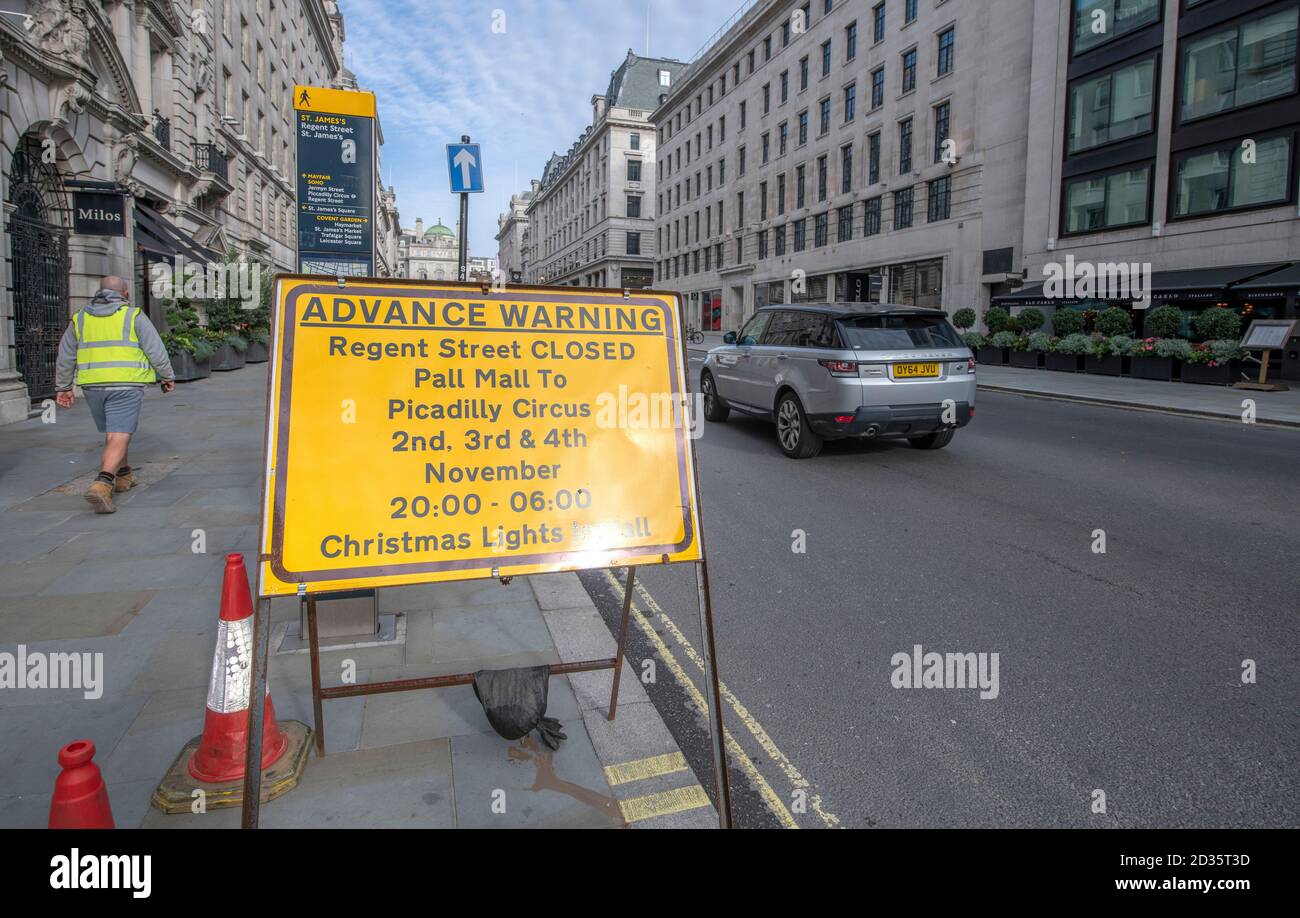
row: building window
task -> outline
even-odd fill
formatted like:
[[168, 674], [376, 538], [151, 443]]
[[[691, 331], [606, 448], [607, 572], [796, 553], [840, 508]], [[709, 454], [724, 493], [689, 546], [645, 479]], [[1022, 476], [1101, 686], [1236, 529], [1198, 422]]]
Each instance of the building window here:
[[900, 175], [912, 171], [912, 119], [908, 118], [899, 123], [899, 169]]
[[868, 136], [868, 167], [867, 184], [877, 184], [880, 180], [881, 136], [878, 131]]
[[1174, 216], [1188, 216], [1284, 203], [1291, 197], [1288, 177], [1291, 155], [1291, 140], [1289, 134], [1257, 141], [1254, 163], [1242, 163], [1242, 143], [1236, 142], [1216, 150], [1183, 156], [1176, 161]]
[[1298, 6], [1254, 19], [1204, 37], [1185, 41], [1182, 50], [1182, 84], [1181, 119], [1185, 121], [1215, 114], [1291, 93], [1296, 89], [1296, 47]]
[[753, 73], [755, 66], [755, 52], [752, 50], [747, 53], [747, 76]]
[[630, 149], [635, 150], [640, 150], [640, 133], [632, 133], [629, 135]]
[[742, 100], [739, 104], [739, 130], [743, 131], [746, 126], [746, 101]]
[[846, 61], [851, 61], [855, 59], [856, 53], [857, 23], [854, 22], [845, 27], [846, 39]]
[[819, 136], [826, 134], [830, 128], [830, 113], [831, 105], [829, 97], [820, 101], [819, 124]]
[[805, 56], [799, 60], [799, 87], [800, 91], [806, 90], [808, 86], [809, 72], [809, 58]]
[[806, 219], [799, 219], [794, 224], [794, 230], [793, 251], [797, 253], [803, 251], [806, 247]]
[[738, 148], [738, 175], [742, 176], [745, 174], [746, 160], [746, 148], [742, 146]]
[[853, 149], [852, 145], [847, 145], [841, 148], [841, 193], [846, 194], [852, 192]]
[[736, 196], [736, 219], [735, 226], [738, 228], [745, 225], [744, 202], [744, 192], [738, 192]]
[[765, 37], [763, 44], [764, 52], [764, 62], [771, 60], [772, 48], [772, 37], [770, 36]]
[[662, 87], [670, 87], [671, 74], [669, 70], [661, 69], [658, 72], [659, 85]]
[[760, 209], [759, 217], [760, 221], [766, 220], [768, 213], [768, 205], [767, 182], [761, 182], [759, 186], [759, 197]]
[[788, 100], [789, 75], [788, 70], [781, 73], [779, 79], [779, 85], [780, 103], [783, 104]]
[[1082, 233], [1142, 224], [1149, 222], [1150, 165], [1145, 165], [1098, 176], [1092, 176], [1066, 181], [1064, 189], [1065, 206], [1064, 233]]
[[815, 216], [814, 221], [814, 247], [821, 247], [827, 245], [828, 241], [828, 231], [829, 213], [822, 213]]
[[901, 58], [902, 71], [901, 69], [902, 91], [904, 94], [911, 91], [915, 88], [916, 72], [916, 49], [914, 48], [902, 53]]
[[872, 110], [879, 108], [883, 103], [885, 75], [885, 70], [883, 66], [872, 71], [871, 76], [871, 106]]
[[904, 5], [905, 12], [904, 17], [905, 24], [913, 22], [917, 17], [917, 0], [905, 0]]
[[879, 234], [881, 229], [882, 197], [878, 196], [865, 202], [864, 235], [869, 236]]
[[626, 254], [633, 255], [637, 255], [641, 254], [640, 243], [640, 232], [628, 232], [626, 235]]
[[[805, 110], [797, 115], [798, 144], [802, 145], [806, 143], [808, 138], [808, 112]], [[783, 147], [781, 153], [785, 152]]]
[[758, 233], [757, 254], [757, 258], [761, 260], [768, 258], [768, 246], [767, 233], [765, 230]]
[[626, 215], [629, 217], [639, 218], [641, 215], [641, 197], [638, 195], [628, 195], [626, 201]]
[[806, 166], [801, 164], [796, 168], [796, 209], [803, 208], [806, 202], [805, 190], [806, 186], [805, 178], [806, 174]]
[[852, 204], [839, 208], [838, 213], [837, 242], [843, 242], [850, 241], [853, 237]]
[[782, 25], [782, 46], [783, 48], [789, 45], [791, 37], [791, 22], [787, 19]]
[[627, 161], [627, 181], [632, 181], [639, 182], [641, 179], [641, 160], [631, 159]]
[[1120, 36], [1157, 21], [1160, 15], [1161, 0], [1074, 0], [1074, 54], [1080, 53], [1098, 46]]
[[951, 195], [951, 177], [947, 176], [927, 183], [927, 222], [936, 222], [948, 219], [950, 215]]
[[769, 161], [770, 145], [770, 138], [768, 133], [764, 133], [761, 137], [761, 160], [764, 165]]
[[1067, 150], [1073, 153], [1117, 140], [1149, 132], [1153, 127], [1154, 57], [1099, 76], [1078, 81], [1070, 87], [1069, 101]]
[[826, 76], [830, 74], [831, 70], [831, 61], [832, 43], [829, 39], [821, 45], [822, 63], [822, 76]]
[[786, 207], [786, 175], [783, 173], [777, 177], [777, 215], [784, 215]]
[[911, 227], [913, 220], [913, 187], [894, 191], [894, 212], [893, 227], [895, 230]]
[[942, 162], [944, 158], [945, 146], [950, 136], [950, 103], [944, 102], [934, 108], [934, 163]]
[[856, 82], [844, 88], [843, 92], [844, 98], [844, 119], [845, 123], [852, 122], [855, 117]]
[[942, 76], [952, 71], [954, 59], [955, 27], [949, 27], [940, 33], [938, 37], [937, 60], [937, 75]]
[[885, 36], [885, 16], [886, 6], [883, 1], [873, 8], [873, 42], [877, 43], [883, 41]]
[[737, 237], [735, 241], [735, 264], [739, 265], [739, 264], [743, 263], [743, 237]]
[[823, 155], [817, 159], [817, 180], [818, 202], [825, 202], [827, 195], [828, 173], [828, 161], [827, 156]]
[[785, 255], [786, 241], [786, 228], [784, 225], [775, 228], [774, 232], [775, 238], [774, 243], [775, 255], [778, 257]]
[[770, 88], [770, 84], [764, 84], [762, 88], [762, 100], [763, 114], [766, 114], [770, 112], [770, 101], [771, 97]]

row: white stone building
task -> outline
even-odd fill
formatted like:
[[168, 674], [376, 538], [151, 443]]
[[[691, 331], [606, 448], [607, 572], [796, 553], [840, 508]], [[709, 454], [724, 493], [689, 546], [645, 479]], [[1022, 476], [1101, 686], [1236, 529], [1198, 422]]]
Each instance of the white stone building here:
[[[459, 238], [454, 229], [442, 223], [441, 218], [433, 225], [425, 229], [423, 218], [417, 218], [413, 228], [402, 229], [398, 245], [398, 262], [401, 267], [399, 276], [423, 280], [457, 280], [459, 260]], [[491, 273], [496, 266], [496, 256], [475, 256], [467, 254], [467, 273], [471, 279], [483, 272]]]
[[1005, 286], [1021, 244], [1032, 0], [886, 0], [882, 2], [759, 0], [717, 36], [675, 83], [671, 94], [652, 116], [658, 127], [657, 285], [684, 293], [688, 322], [708, 330], [736, 329], [755, 308], [773, 302], [870, 299], [956, 308], [985, 304]]
[[[149, 265], [162, 261], [214, 259], [229, 253], [245, 254], [286, 271], [296, 267], [295, 148], [292, 90], [295, 83], [355, 88], [355, 81], [342, 66], [343, 23], [334, 0], [193, 0], [184, 4], [159, 0], [0, 0], [0, 176], [5, 201], [0, 243], [6, 258], [0, 304], [0, 424], [26, 417], [31, 403], [52, 396], [54, 352], [71, 312], [85, 305], [103, 274], [119, 274], [132, 282], [132, 299], [162, 328], [164, 319], [145, 282]], [[123, 235], [91, 235], [75, 231], [72, 209], [74, 193], [122, 192]], [[395, 254], [396, 208], [389, 189], [379, 216], [391, 226], [387, 250]]]
[[498, 243], [498, 263], [506, 282], [522, 282], [525, 276], [527, 262], [525, 248], [529, 225], [527, 210], [536, 188], [540, 183], [534, 180], [533, 189], [520, 195], [511, 195], [508, 211], [499, 215], [496, 239]]
[[656, 134], [651, 114], [685, 67], [680, 61], [638, 57], [631, 50], [613, 74], [605, 94], [592, 96], [592, 122], [566, 153], [549, 158], [527, 209], [529, 244], [525, 254], [527, 282], [596, 287], [647, 287], [653, 284]]

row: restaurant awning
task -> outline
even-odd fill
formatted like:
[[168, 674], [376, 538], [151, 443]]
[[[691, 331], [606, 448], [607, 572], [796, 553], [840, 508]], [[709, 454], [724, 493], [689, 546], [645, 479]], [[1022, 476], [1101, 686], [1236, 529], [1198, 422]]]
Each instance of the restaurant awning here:
[[1252, 299], [1275, 298], [1282, 298], [1292, 295], [1300, 296], [1300, 262], [1288, 263], [1268, 273], [1258, 275], [1232, 285], [1232, 292], [1247, 296]]
[[1028, 284], [1014, 293], [993, 297], [991, 303], [1008, 308], [1034, 306], [1058, 305], [1063, 301], [1044, 296], [1043, 291], [1044, 283]]
[[138, 247], [154, 256], [169, 260], [181, 255], [184, 259], [202, 264], [220, 260], [220, 255], [212, 250], [202, 246], [149, 206], [137, 200], [135, 204], [135, 241]]
[[1151, 295], [1153, 299], [1176, 299], [1215, 300], [1224, 298], [1229, 286], [1284, 267], [1285, 263], [1242, 265], [1153, 272]]

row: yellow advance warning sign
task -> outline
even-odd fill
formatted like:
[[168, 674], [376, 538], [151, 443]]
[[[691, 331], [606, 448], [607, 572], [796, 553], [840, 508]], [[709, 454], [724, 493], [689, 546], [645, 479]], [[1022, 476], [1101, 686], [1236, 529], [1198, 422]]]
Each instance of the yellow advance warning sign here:
[[478, 285], [365, 279], [342, 286], [314, 275], [276, 278], [276, 315], [269, 392], [259, 594], [265, 596], [361, 588], [700, 558], [699, 526], [676, 294], [647, 291], [621, 292], [555, 288], [520, 288], [484, 293]]

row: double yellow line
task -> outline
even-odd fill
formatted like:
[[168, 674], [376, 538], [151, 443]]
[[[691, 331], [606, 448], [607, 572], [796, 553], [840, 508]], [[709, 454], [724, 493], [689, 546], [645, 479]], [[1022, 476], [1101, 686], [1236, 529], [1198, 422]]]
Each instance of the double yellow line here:
[[[811, 793], [811, 785], [734, 694], [720, 680], [720, 690], [724, 701], [790, 782], [793, 788], [804, 792], [811, 809], [826, 827], [840, 827], [840, 819], [824, 808], [820, 794]], [[724, 728], [724, 738], [729, 760], [738, 764], [754, 784], [768, 808], [785, 828], [799, 828], [794, 815], [760, 772], [730, 732]], [[634, 602], [631, 612], [631, 619], [654, 647], [690, 700], [707, 720], [707, 701], [666, 643]], [[638, 581], [635, 592], [641, 601], [667, 629], [685, 654], [703, 673], [705, 668], [703, 659], [642, 584]], [[619, 598], [623, 597], [624, 586], [608, 569], [603, 574]]]

